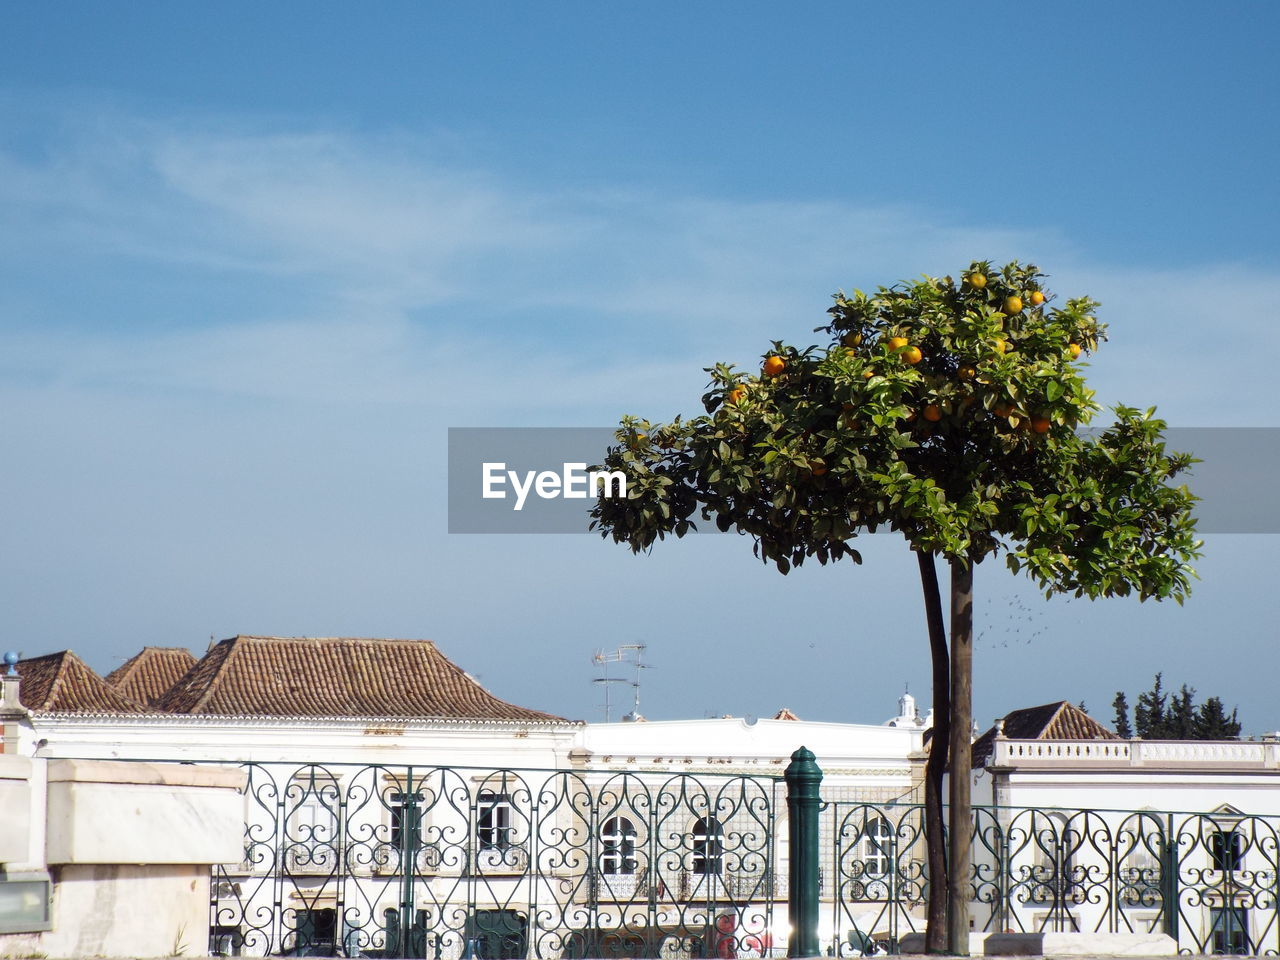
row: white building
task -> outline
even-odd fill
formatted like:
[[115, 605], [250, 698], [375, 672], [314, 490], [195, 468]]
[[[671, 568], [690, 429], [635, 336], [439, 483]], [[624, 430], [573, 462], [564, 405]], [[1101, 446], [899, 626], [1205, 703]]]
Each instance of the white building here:
[[1119, 933], [1170, 933], [1184, 951], [1199, 953], [1273, 953], [1280, 949], [1280, 924], [1276, 895], [1280, 845], [1280, 741], [1126, 741], [1066, 701], [1011, 712], [974, 743], [974, 804], [989, 807], [978, 812], [976, 856], [985, 877], [976, 919], [979, 929], [1060, 933], [1101, 930]]
[[[148, 649], [103, 681], [69, 651], [19, 664], [26, 715], [7, 721], [7, 749], [38, 758], [245, 764], [243, 859], [217, 868], [212, 889], [211, 946], [225, 952], [376, 952], [455, 957], [467, 953], [558, 956], [640, 944], [678, 955], [713, 949], [773, 954], [785, 948], [787, 867], [785, 787], [779, 779], [796, 747], [809, 746], [826, 773], [825, 795], [868, 804], [909, 798], [918, 782], [920, 728], [802, 722], [789, 713], [750, 723], [740, 719], [588, 725], [507, 703], [491, 695], [426, 641], [236, 637], [217, 644], [190, 666], [179, 651]], [[826, 895], [834, 898], [836, 880], [828, 869]], [[832, 827], [823, 842], [838, 842]]]
[[[326, 952], [430, 956], [577, 956], [602, 950], [676, 955], [777, 953], [785, 948], [788, 856], [784, 771], [797, 746], [809, 747], [822, 770], [822, 939], [847, 954], [866, 937], [895, 940], [922, 927], [925, 874], [919, 790], [928, 722], [904, 693], [896, 716], [881, 726], [804, 722], [785, 709], [775, 717], [585, 724], [500, 701], [425, 641], [235, 637], [215, 645], [197, 662], [183, 651], [147, 649], [103, 681], [69, 651], [21, 663], [23, 709], [4, 712], [3, 752], [45, 764], [71, 758], [167, 764], [238, 764], [242, 773], [240, 859], [217, 867], [210, 890], [212, 949], [250, 954]], [[1184, 949], [1280, 949], [1275, 897], [1280, 743], [1150, 743], [1123, 740], [1066, 702], [1014, 712], [973, 744], [978, 836], [975, 918], [978, 931], [1149, 933], [1170, 930]], [[41, 830], [32, 825], [22, 866], [40, 871]], [[0, 934], [0, 955], [41, 948]], [[146, 766], [127, 776], [164, 778]]]

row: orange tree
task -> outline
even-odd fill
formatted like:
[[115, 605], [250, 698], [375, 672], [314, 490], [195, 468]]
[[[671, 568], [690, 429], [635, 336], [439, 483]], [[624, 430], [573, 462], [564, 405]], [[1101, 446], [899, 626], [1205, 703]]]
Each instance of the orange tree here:
[[[886, 528], [902, 534], [917, 554], [933, 665], [934, 734], [926, 769], [926, 825], [930, 890], [927, 947], [933, 952], [967, 953], [973, 565], [999, 553], [1047, 592], [1092, 597], [1127, 595], [1183, 602], [1199, 551], [1189, 491], [1170, 481], [1194, 461], [1187, 455], [1166, 451], [1155, 413], [1121, 406], [1106, 429], [1080, 432], [1098, 410], [1077, 359], [1098, 349], [1105, 332], [1088, 297], [1055, 304], [1035, 266], [1014, 262], [996, 270], [986, 261], [972, 263], [958, 282], [948, 276], [834, 297], [825, 345], [800, 349], [775, 340], [757, 375], [716, 364], [701, 416], [663, 424], [625, 417], [603, 464], [627, 475], [627, 497], [597, 499], [592, 528], [640, 553], [668, 536], [684, 537], [699, 519], [752, 536], [756, 555], [785, 574], [809, 560], [862, 562], [853, 542], [860, 533]], [[942, 558], [950, 572], [950, 640], [946, 630], [934, 558]], [[941, 788], [950, 761], [950, 848], [944, 852]]]

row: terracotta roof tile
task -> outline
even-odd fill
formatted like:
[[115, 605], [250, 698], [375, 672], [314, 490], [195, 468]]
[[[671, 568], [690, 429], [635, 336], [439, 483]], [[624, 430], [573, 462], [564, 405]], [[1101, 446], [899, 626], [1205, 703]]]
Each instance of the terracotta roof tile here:
[[[1022, 740], [1120, 740], [1116, 733], [1067, 701], [1060, 701], [1014, 711], [1004, 716], [1004, 738]], [[984, 766], [993, 752], [996, 729], [994, 725], [973, 743], [973, 767]]]
[[40, 712], [103, 713], [139, 713], [146, 712], [143, 706], [116, 691], [70, 650], [19, 661], [16, 667], [20, 679], [19, 690], [19, 701], [30, 710]]
[[347, 716], [475, 719], [552, 722], [563, 718], [500, 701], [445, 656], [431, 642], [421, 640], [237, 636], [217, 643], [157, 703], [158, 708], [173, 713], [237, 716]]
[[106, 682], [124, 696], [141, 704], [152, 706], [197, 662], [195, 656], [185, 648], [144, 647], [142, 651], [106, 676]]

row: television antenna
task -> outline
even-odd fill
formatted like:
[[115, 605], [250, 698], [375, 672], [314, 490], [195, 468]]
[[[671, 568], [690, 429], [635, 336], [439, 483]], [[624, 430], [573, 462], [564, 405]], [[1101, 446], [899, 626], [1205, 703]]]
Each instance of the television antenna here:
[[[606, 652], [602, 649], [598, 649], [593, 656], [593, 662], [601, 668], [601, 676], [594, 679], [594, 683], [602, 685], [604, 690], [604, 705], [605, 723], [611, 722], [611, 685], [617, 683], [629, 683], [633, 690], [633, 718], [639, 718], [640, 694], [640, 671], [649, 668], [648, 664], [643, 663], [643, 654], [648, 645], [642, 644], [627, 644], [619, 646], [614, 652]], [[609, 676], [610, 663], [629, 665], [634, 668], [634, 678], [629, 681], [623, 676]]]

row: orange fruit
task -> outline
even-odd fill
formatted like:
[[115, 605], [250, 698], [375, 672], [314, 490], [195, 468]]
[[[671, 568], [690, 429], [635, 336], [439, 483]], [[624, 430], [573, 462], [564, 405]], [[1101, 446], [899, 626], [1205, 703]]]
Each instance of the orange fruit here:
[[1046, 433], [1050, 429], [1051, 423], [1048, 417], [1041, 415], [1036, 415], [1031, 418], [1031, 427], [1037, 433]]
[[923, 408], [922, 414], [925, 420], [932, 422], [937, 422], [941, 420], [942, 414], [940, 407], [934, 404], [929, 404]]
[[846, 347], [855, 347], [860, 345], [863, 340], [863, 334], [850, 331], [844, 334], [841, 339], [842, 345]]
[[815, 477], [824, 475], [827, 471], [827, 468], [821, 460], [812, 460], [810, 463], [810, 472]]
[[1009, 295], [1004, 302], [1004, 312], [1009, 315], [1015, 315], [1021, 312], [1023, 308], [1023, 302], [1020, 296], [1014, 295]]
[[763, 367], [763, 372], [766, 376], [775, 377], [781, 373], [786, 367], [786, 361], [781, 357], [777, 355], [771, 355], [765, 361]]
[[976, 368], [971, 365], [962, 365], [957, 372], [958, 377], [963, 380], [972, 380], [976, 375]]
[[893, 337], [888, 339], [887, 344], [888, 348], [892, 351], [896, 351], [908, 345], [908, 339], [904, 337]]
[[875, 376], [875, 370], [868, 369], [863, 371], [863, 375], [864, 379], [869, 379]]
[[1001, 403], [994, 406], [992, 413], [1002, 418], [1007, 418], [1012, 414], [1013, 410], [1012, 405], [1005, 403]]
[[1029, 298], [1032, 305], [1037, 306], [1043, 304], [1045, 300], [1045, 296], [1042, 291], [1036, 290], [1031, 293]]
[[1007, 352], [1008, 346], [1007, 342], [1003, 339], [999, 339], [995, 342], [995, 346], [994, 348], [996, 352], [1003, 355]]
[[922, 360], [922, 354], [919, 348], [914, 346], [909, 346], [901, 351], [901, 356], [904, 361], [911, 365], [916, 365]]
[[986, 286], [987, 280], [986, 275], [976, 272], [969, 275], [965, 278], [967, 283], [973, 288], [978, 290], [982, 289]]
[[745, 397], [746, 391], [744, 388], [739, 386], [730, 391], [727, 399], [729, 403], [737, 405]]
[[1081, 348], [1079, 344], [1073, 342], [1069, 344], [1067, 349], [1068, 353], [1072, 359], [1078, 358], [1081, 352]]

